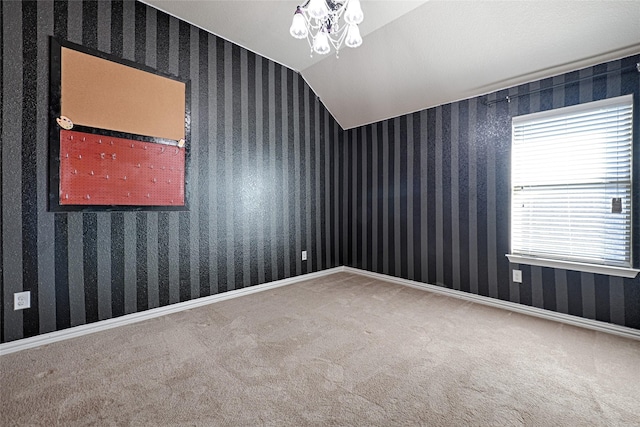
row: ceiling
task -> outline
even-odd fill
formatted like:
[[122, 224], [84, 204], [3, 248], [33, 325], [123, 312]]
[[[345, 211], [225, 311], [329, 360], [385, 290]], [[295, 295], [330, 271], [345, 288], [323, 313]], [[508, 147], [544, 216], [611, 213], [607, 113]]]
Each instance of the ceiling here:
[[342, 48], [338, 60], [333, 53], [310, 57], [308, 44], [289, 35], [291, 19], [299, 0], [267, 1], [247, 1], [143, 0], [148, 4], [173, 15], [299, 72], [342, 127], [347, 129], [454, 101], [484, 94], [534, 80], [559, 74], [640, 52], [640, 0], [614, 1], [541, 0], [521, 1], [392, 1], [361, 1], [365, 18], [360, 28], [364, 43], [356, 49]]

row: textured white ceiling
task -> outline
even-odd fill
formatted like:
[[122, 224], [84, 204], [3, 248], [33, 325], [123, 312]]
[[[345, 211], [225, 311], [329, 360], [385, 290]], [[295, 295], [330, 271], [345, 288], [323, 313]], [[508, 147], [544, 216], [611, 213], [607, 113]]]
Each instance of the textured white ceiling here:
[[299, 71], [343, 128], [347, 129], [454, 101], [483, 94], [533, 80], [554, 75], [640, 52], [640, 0], [614, 1], [441, 1], [361, 1], [366, 20], [360, 25], [364, 43], [357, 49], [342, 48], [339, 60], [332, 54], [310, 58], [307, 41], [293, 39], [288, 32], [294, 10], [300, 0], [272, 1], [246, 1], [144, 0], [149, 4], [295, 70]]

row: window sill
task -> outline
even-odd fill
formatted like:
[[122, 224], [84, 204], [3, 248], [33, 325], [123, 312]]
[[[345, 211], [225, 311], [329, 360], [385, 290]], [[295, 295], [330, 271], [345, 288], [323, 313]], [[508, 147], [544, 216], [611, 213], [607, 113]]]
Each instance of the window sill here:
[[516, 264], [522, 264], [539, 266], [571, 270], [622, 277], [629, 278], [635, 278], [640, 270], [631, 268], [612, 266], [591, 264], [569, 261], [556, 260], [511, 254], [505, 254], [510, 262]]

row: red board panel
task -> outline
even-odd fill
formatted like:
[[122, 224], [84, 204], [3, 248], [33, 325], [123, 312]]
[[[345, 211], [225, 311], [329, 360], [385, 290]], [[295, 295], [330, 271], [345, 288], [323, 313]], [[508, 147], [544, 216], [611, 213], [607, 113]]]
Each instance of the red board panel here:
[[148, 206], [185, 206], [185, 149], [163, 144], [103, 136], [67, 130], [60, 130], [60, 205], [95, 205]]

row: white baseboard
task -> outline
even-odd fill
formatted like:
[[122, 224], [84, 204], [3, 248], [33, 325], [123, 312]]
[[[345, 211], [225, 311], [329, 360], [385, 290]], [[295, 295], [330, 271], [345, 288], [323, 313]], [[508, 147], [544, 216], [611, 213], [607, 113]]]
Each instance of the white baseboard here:
[[481, 304], [558, 322], [597, 331], [616, 335], [637, 340], [640, 340], [640, 330], [614, 324], [556, 312], [526, 305], [497, 299], [424, 283], [359, 269], [351, 267], [345, 267], [343, 271], [370, 277], [389, 282], [432, 292]]
[[161, 307], [96, 322], [6, 343], [0, 345], [0, 356], [7, 354], [101, 331], [142, 321], [161, 316], [255, 293], [339, 272], [348, 272], [418, 289], [424, 290], [481, 304], [588, 329], [633, 339], [640, 340], [640, 330], [576, 316], [551, 311], [516, 303], [478, 295], [447, 288], [350, 267], [341, 266], [333, 268], [236, 290]]
[[0, 356], [68, 339], [138, 322], [161, 316], [218, 302], [304, 281], [344, 271], [344, 267], [341, 266], [320, 271], [235, 290], [161, 307], [151, 309], [114, 318], [43, 334], [6, 343], [0, 345]]

